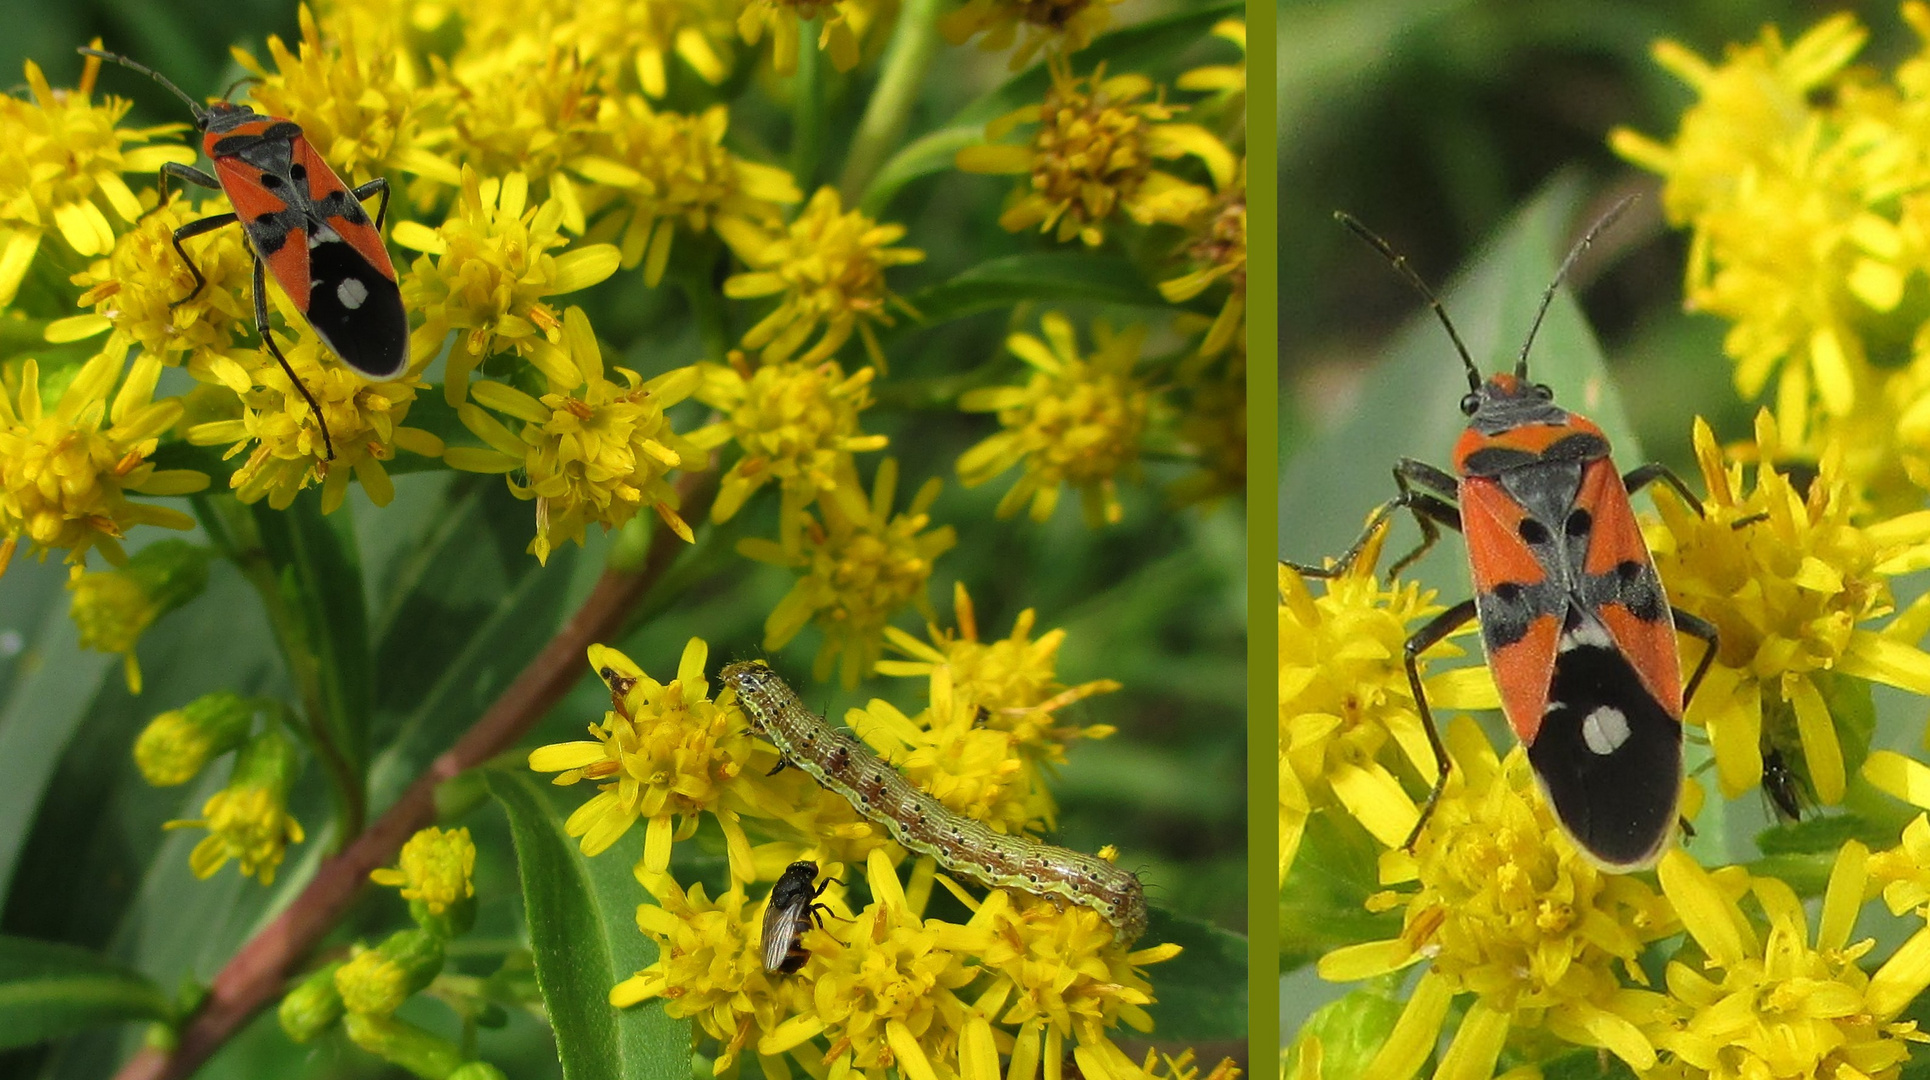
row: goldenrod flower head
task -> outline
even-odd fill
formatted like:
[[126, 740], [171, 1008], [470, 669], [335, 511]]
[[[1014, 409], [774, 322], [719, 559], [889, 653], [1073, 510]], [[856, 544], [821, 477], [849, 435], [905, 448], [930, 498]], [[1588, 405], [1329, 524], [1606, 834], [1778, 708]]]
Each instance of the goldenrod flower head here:
[[[590, 666], [612, 686], [613, 706], [600, 723], [588, 726], [593, 740], [554, 744], [533, 750], [528, 760], [532, 770], [559, 773], [552, 783], [565, 786], [586, 779], [598, 783], [599, 793], [573, 812], [566, 823], [566, 834], [579, 837], [585, 855], [602, 853], [640, 819], [649, 822], [642, 868], [660, 874], [667, 868], [672, 839], [694, 835], [701, 813], [715, 814], [728, 836], [743, 837], [734, 815], [743, 802], [732, 797], [730, 781], [742, 774], [758, 748], [734, 703], [712, 701], [704, 674], [709, 648], [701, 638], [689, 639], [675, 677], [667, 686], [650, 677], [622, 653], [601, 645], [590, 646]], [[749, 849], [740, 845], [732, 857], [739, 863]], [[751, 878], [747, 866], [735, 865], [743, 881]]]
[[[457, 411], [464, 424], [490, 447], [448, 450], [444, 457], [456, 468], [480, 472], [523, 473], [527, 483], [507, 482], [516, 498], [536, 501], [536, 533], [528, 549], [544, 562], [557, 541], [583, 542], [587, 523], [621, 526], [647, 505], [686, 543], [695, 537], [677, 512], [678, 494], [666, 478], [670, 469], [699, 467], [706, 459], [702, 450], [673, 430], [663, 412], [690, 395], [701, 377], [695, 367], [677, 368], [647, 381], [626, 368], [613, 369], [620, 382], [606, 377], [596, 336], [580, 308], [566, 311], [563, 349], [540, 349], [534, 360], [549, 379], [551, 391], [538, 399], [501, 382], [476, 382], [468, 390], [476, 403], [463, 403]], [[515, 433], [480, 407], [485, 406], [521, 422]]]
[[370, 382], [343, 364], [304, 326], [293, 344], [282, 345], [289, 366], [322, 409], [335, 452], [333, 461], [323, 462], [324, 443], [315, 412], [280, 364], [264, 349], [200, 354], [190, 365], [191, 372], [236, 394], [242, 409], [239, 417], [194, 424], [186, 433], [193, 445], [231, 444], [226, 456], [238, 455], [254, 444], [245, 462], [230, 476], [230, 487], [244, 504], [266, 499], [272, 508], [285, 509], [304, 486], [321, 483], [323, 512], [332, 512], [343, 503], [350, 480], [358, 481], [375, 506], [386, 506], [394, 496], [393, 483], [382, 463], [393, 458], [398, 447], [429, 458], [442, 454], [442, 440], [426, 431], [403, 426], [417, 393], [426, 388], [418, 373], [387, 382]]
[[409, 996], [406, 974], [400, 964], [371, 948], [358, 948], [353, 957], [336, 970], [334, 978], [337, 991], [348, 1011], [370, 1015], [386, 1016], [394, 1012]]
[[[1787, 45], [1772, 26], [1756, 44], [1731, 48], [1716, 66], [1671, 41], [1655, 45], [1655, 59], [1699, 94], [1670, 146], [1623, 129], [1612, 133], [1611, 146], [1626, 159], [1665, 176], [1663, 202], [1671, 221], [1694, 228], [1684, 292], [1687, 306], [1731, 319], [1724, 348], [1736, 365], [1735, 384], [1744, 398], [1756, 399], [1779, 366], [1779, 420], [1800, 443], [1806, 418], [1815, 403], [1831, 416], [1848, 416], [1873, 389], [1867, 324], [1892, 316], [1902, 297], [1905, 279], [1925, 253], [1897, 217], [1898, 194], [1921, 183], [1906, 171], [1917, 152], [1903, 149], [1915, 136], [1899, 128], [1894, 94], [1844, 70], [1868, 36], [1852, 14], [1840, 13], [1823, 20]], [[1840, 88], [1849, 91], [1841, 116], [1811, 97]]]
[[888, 440], [884, 435], [868, 435], [859, 430], [859, 414], [871, 405], [870, 385], [878, 371], [869, 365], [848, 376], [834, 359], [812, 364], [797, 361], [769, 364], [750, 370], [739, 353], [732, 352], [733, 365], [702, 365], [703, 380], [696, 398], [726, 414], [718, 439], [726, 436], [738, 443], [744, 454], [723, 478], [712, 511], [713, 522], [728, 522], [757, 489], [775, 480], [783, 491], [782, 533], [788, 535], [802, 525], [802, 512], [823, 495], [857, 487], [852, 454], [885, 448]]
[[286, 993], [277, 1009], [277, 1019], [283, 1031], [296, 1043], [309, 1042], [334, 1026], [343, 1017], [344, 1007], [341, 996], [334, 983], [334, 974], [347, 962], [338, 960], [324, 966], [305, 978], [293, 989]]
[[1073, 726], [1056, 724], [1055, 712], [1088, 697], [1121, 689], [1121, 683], [1106, 678], [1069, 687], [1056, 680], [1056, 658], [1067, 632], [1056, 628], [1032, 639], [1037, 613], [1029, 607], [1018, 614], [1009, 636], [988, 642], [979, 641], [974, 607], [962, 581], [954, 584], [955, 631], [928, 624], [929, 645], [892, 626], [885, 630], [885, 645], [909, 660], [880, 660], [874, 670], [883, 676], [928, 677], [930, 698], [936, 703], [941, 696], [954, 697], [985, 711], [977, 723], [990, 729], [1010, 732], [1024, 753], [1043, 760], [1062, 761], [1065, 743], [1078, 738], [1105, 738], [1116, 730], [1110, 725]]
[[1183, 251], [1185, 261], [1191, 268], [1186, 274], [1160, 282], [1159, 289], [1164, 299], [1177, 304], [1198, 296], [1215, 283], [1223, 281], [1229, 286], [1227, 298], [1197, 352], [1202, 359], [1218, 356], [1243, 335], [1245, 320], [1247, 246], [1245, 160], [1241, 157], [1233, 180], [1217, 193], [1211, 206], [1192, 226]]
[[400, 1007], [407, 998], [427, 985], [441, 969], [445, 958], [445, 950], [441, 938], [428, 931], [413, 928], [396, 932], [374, 948], [355, 947], [351, 958], [334, 971], [334, 985], [349, 1016], [386, 1017]]
[[[890, 247], [906, 234], [903, 225], [877, 224], [859, 210], [844, 212], [836, 189], [821, 188], [787, 229], [774, 237], [739, 219], [717, 219], [716, 230], [752, 270], [726, 279], [724, 293], [735, 299], [780, 295], [778, 306], [743, 336], [744, 347], [761, 350], [760, 359], [769, 365], [794, 358], [804, 365], [831, 358], [857, 329], [873, 365], [884, 370], [884, 358], [870, 323], [892, 324], [886, 309], [888, 301], [910, 310], [884, 283], [888, 267], [922, 262], [925, 254], [918, 249]], [[811, 348], [797, 353], [822, 325], [824, 333]]]
[[[874, 851], [866, 861], [866, 880], [874, 900], [852, 918], [847, 937], [840, 927], [840, 948], [813, 953], [809, 1017], [821, 1027], [836, 1056], [849, 1053], [849, 1066], [863, 1070], [881, 1070], [896, 1064], [903, 1076], [932, 1075], [932, 1058], [947, 1063], [958, 1053], [956, 1041], [968, 1008], [955, 992], [972, 982], [976, 973], [954, 949], [990, 946], [989, 935], [922, 918], [923, 898], [911, 899], [882, 851]], [[762, 1040], [759, 1053], [774, 1054], [788, 1048], [781, 1033]]]
[[133, 757], [146, 782], [156, 787], [175, 786], [192, 779], [214, 757], [240, 746], [247, 737], [255, 706], [229, 691], [218, 691], [201, 697], [179, 709], [166, 711], [154, 717], [138, 737], [133, 750]]
[[[1282, 832], [1280, 879], [1285, 882], [1311, 809], [1335, 804], [1389, 848], [1402, 844], [1418, 818], [1418, 807], [1401, 780], [1409, 776], [1431, 785], [1438, 769], [1404, 670], [1404, 648], [1408, 636], [1443, 610], [1432, 592], [1413, 582], [1380, 585], [1373, 572], [1387, 534], [1383, 526], [1345, 573], [1325, 580], [1318, 598], [1299, 574], [1284, 564], [1278, 569], [1279, 726]], [[1426, 678], [1422, 686], [1437, 717], [1455, 709], [1498, 709], [1499, 697], [1485, 665], [1458, 667]], [[1465, 655], [1451, 640], [1439, 644], [1426, 655], [1441, 658]]]
[[[658, 902], [637, 907], [637, 925], [657, 946], [657, 961], [611, 988], [609, 1003], [620, 1008], [661, 997], [668, 1017], [693, 1019], [705, 1033], [725, 1044], [714, 1067], [716, 1074], [725, 1073], [755, 1032], [774, 1032], [792, 1010], [798, 980], [765, 972], [760, 947], [764, 902], [747, 900], [741, 883], [734, 879], [730, 888], [712, 902], [699, 882], [684, 891], [666, 875], [647, 875], [642, 882]], [[813, 1032], [806, 1030], [799, 1041], [810, 1038]]]
[[300, 843], [305, 835], [300, 823], [286, 810], [286, 796], [299, 769], [294, 741], [273, 727], [251, 738], [238, 755], [229, 785], [205, 802], [200, 819], [166, 821], [163, 828], [206, 828], [209, 832], [190, 853], [190, 868], [198, 878], [209, 878], [231, 859], [238, 859], [242, 876], [256, 876], [263, 885], [271, 884], [289, 843]]
[[1091, 1054], [1105, 1059], [1107, 1067], [1086, 1074], [1132, 1077], [1142, 1075], [1105, 1034], [1120, 1023], [1144, 1034], [1154, 1027], [1144, 1007], [1153, 1001], [1151, 985], [1138, 969], [1179, 955], [1178, 945], [1164, 944], [1130, 952], [1114, 947], [1112, 926], [1090, 909], [1008, 892], [996, 892], [977, 908], [970, 927], [989, 932], [993, 944], [982, 952], [984, 966], [995, 975], [990, 986], [975, 995], [979, 1003], [1005, 1001], [995, 1018], [1003, 1024], [1021, 1026], [1012, 1059], [1021, 1060], [1028, 1042], [1048, 1060], [1062, 1060], [1067, 1049], [1083, 1064]]
[[1337, 981], [1367, 978], [1429, 961], [1396, 1027], [1365, 1075], [1411, 1076], [1432, 1051], [1453, 997], [1474, 994], [1438, 1075], [1487, 1080], [1510, 1031], [1540, 1028], [1571, 1043], [1607, 1049], [1640, 1072], [1656, 1064], [1655, 1046], [1640, 1028], [1660, 1003], [1658, 994], [1623, 987], [1617, 968], [1631, 981], [1643, 980], [1636, 959], [1647, 944], [1677, 931], [1666, 902], [1637, 876], [1605, 873], [1582, 856], [1562, 831], [1534, 783], [1521, 747], [1500, 761], [1473, 720], [1460, 716], [1445, 733], [1455, 768], [1446, 791], [1411, 853], [1396, 849], [1381, 855], [1382, 884], [1416, 886], [1377, 894], [1368, 901], [1371, 910], [1404, 909], [1403, 931], [1396, 939], [1344, 946], [1319, 960], [1321, 977]]
[[473, 880], [476, 850], [467, 827], [444, 831], [434, 826], [417, 831], [403, 846], [396, 869], [380, 868], [370, 872], [370, 880], [381, 885], [400, 886], [400, 896], [406, 900], [420, 900], [431, 914], [442, 915], [452, 904], [475, 895]]
[[1084, 48], [1111, 23], [1110, 7], [1120, 0], [970, 0], [963, 6], [941, 17], [937, 27], [952, 45], [960, 45], [983, 32], [980, 48], [996, 52], [1010, 47], [1023, 31], [1024, 36], [1008, 61], [1012, 71], [1027, 66], [1043, 47], [1056, 55], [1070, 54]]
[[262, 113], [294, 121], [320, 157], [351, 187], [386, 173], [406, 159], [415, 146], [423, 121], [423, 96], [409, 51], [377, 20], [339, 16], [327, 18], [325, 32], [305, 3], [299, 10], [301, 37], [299, 56], [287, 48], [278, 36], [270, 35], [267, 45], [277, 70], [272, 73], [250, 53], [235, 48], [234, 58], [259, 80], [249, 92]]
[[1031, 180], [1001, 216], [1000, 225], [1014, 233], [1034, 226], [1063, 242], [1076, 237], [1090, 247], [1104, 240], [1105, 225], [1120, 210], [1141, 224], [1185, 224], [1211, 206], [1212, 191], [1155, 168], [1156, 161], [1192, 156], [1204, 163], [1217, 189], [1226, 187], [1234, 176], [1235, 158], [1214, 134], [1201, 127], [1172, 121], [1183, 106], [1166, 105], [1161, 94], [1151, 101], [1138, 100], [1155, 91], [1152, 80], [1138, 73], [1106, 77], [1103, 63], [1091, 75], [1074, 77], [1069, 61], [1059, 57], [1051, 62], [1052, 80], [1041, 104], [1024, 107], [986, 125], [987, 140], [997, 140], [1020, 125], [1039, 125], [1028, 145], [989, 144], [963, 148], [956, 157], [957, 166], [966, 172], [1029, 175]]
[[121, 567], [109, 571], [84, 573], [68, 581], [73, 596], [69, 610], [84, 648], [124, 654], [129, 692], [139, 694], [142, 682], [134, 651], [139, 639], [154, 620], [197, 597], [205, 587], [211, 550], [182, 540], [162, 540], [146, 546]]
[[586, 0], [565, 6], [542, 0], [516, 0], [512, 2], [461, 3], [465, 55], [471, 58], [510, 55], [533, 45], [573, 51], [595, 66], [605, 85], [617, 86], [627, 71], [644, 93], [658, 99], [667, 93], [668, 63], [673, 55], [713, 86], [728, 78], [736, 5], [726, 0]]
[[[804, 574], [765, 620], [763, 648], [772, 652], [782, 648], [807, 624], [816, 620], [825, 637], [814, 663], [814, 678], [825, 679], [841, 653], [841, 682], [851, 688], [874, 667], [881, 653], [884, 628], [900, 608], [910, 603], [929, 619], [935, 618], [925, 592], [935, 558], [956, 544], [956, 534], [951, 525], [929, 530], [929, 510], [943, 484], [938, 477], [927, 479], [904, 512], [892, 514], [898, 470], [896, 460], [888, 458], [879, 466], [870, 501], [831, 498], [820, 500], [818, 518], [788, 545], [753, 538], [739, 542], [739, 551], [752, 559], [800, 568]], [[860, 512], [850, 512], [854, 501]]]
[[460, 168], [469, 168], [484, 176], [499, 177], [514, 173], [525, 177], [532, 188], [556, 200], [564, 210], [563, 229], [581, 234], [585, 221], [573, 187], [561, 171], [572, 166], [587, 152], [601, 100], [595, 88], [596, 75], [576, 53], [559, 44], [521, 36], [504, 49], [461, 55], [446, 73], [446, 83], [438, 88], [447, 96], [447, 123], [428, 141], [436, 146], [441, 163], [436, 169], [417, 159], [425, 176], [460, 182]]
[[604, 99], [598, 113], [591, 153], [576, 160], [570, 168], [592, 185], [582, 195], [592, 217], [605, 205], [615, 206], [601, 217], [591, 235], [599, 239], [617, 239], [626, 269], [643, 261], [645, 283], [653, 287], [661, 280], [678, 226], [700, 234], [711, 230], [714, 222], [731, 221], [721, 229], [764, 231], [780, 226], [783, 206], [803, 199], [788, 170], [743, 159], [723, 146], [729, 122], [728, 109], [720, 104], [691, 115], [656, 110], [640, 95]]
[[1859, 678], [1930, 694], [1930, 657], [1909, 642], [1865, 626], [1893, 608], [1888, 578], [1930, 562], [1930, 512], [1918, 512], [1865, 527], [1857, 524], [1837, 450], [1827, 450], [1805, 495], [1770, 463], [1781, 456], [1778, 427], [1765, 410], [1757, 418], [1754, 454], [1759, 459], [1754, 490], [1745, 491], [1743, 466], [1726, 464], [1707, 424], [1698, 418], [1693, 441], [1708, 495], [1700, 515], [1668, 495], [1657, 497], [1663, 525], [1648, 532], [1658, 572], [1678, 606], [1715, 624], [1719, 642], [1717, 657], [1689, 707], [1686, 719], [1709, 730], [1722, 792], [1731, 798], [1760, 783], [1763, 723], [1794, 724], [1818, 799], [1827, 806], [1841, 802], [1845, 784], [1843, 753], [1826, 703], [1833, 678]]
[[1850, 941], [1867, 884], [1868, 852], [1854, 839], [1844, 845], [1833, 866], [1811, 945], [1810, 921], [1801, 901], [1784, 882], [1771, 878], [1745, 878], [1763, 922], [1751, 919], [1734, 888], [1727, 888], [1680, 849], [1666, 854], [1657, 871], [1662, 887], [1703, 956], [1701, 963], [1670, 962], [1667, 972], [1669, 1021], [1653, 1034], [1654, 1044], [1673, 1058], [1651, 1075], [1673, 1078], [1895, 1076], [1916, 1043], [1930, 1042], [1913, 1021], [1899, 1021], [1899, 1013], [1930, 985], [1930, 930], [1920, 930], [1871, 975], [1857, 963], [1875, 947], [1874, 940]]
[[722, 0], [583, 0], [568, 7], [569, 16], [557, 29], [556, 40], [574, 45], [578, 53], [600, 65], [606, 75], [614, 76], [627, 60], [642, 91], [653, 98], [662, 98], [667, 90], [667, 61], [673, 54], [709, 84], [719, 85], [730, 75], [733, 31], [731, 16], [734, 5]]
[[396, 225], [393, 236], [398, 245], [427, 253], [416, 260], [401, 284], [404, 305], [425, 318], [411, 338], [411, 355], [422, 365], [438, 353], [451, 328], [465, 333], [448, 355], [445, 394], [452, 406], [464, 401], [471, 372], [486, 357], [505, 350], [527, 358], [560, 335], [560, 321], [543, 298], [580, 290], [608, 278], [617, 269], [619, 253], [612, 244], [593, 244], [558, 255], [550, 252], [569, 243], [560, 231], [566, 206], [557, 198], [530, 207], [527, 177], [520, 173], [486, 180], [465, 165], [458, 205], [437, 230], [411, 221]]
[[956, 467], [966, 487], [978, 486], [1022, 462], [1026, 472], [1000, 500], [996, 514], [1002, 518], [1012, 516], [1029, 500], [1031, 519], [1040, 523], [1049, 519], [1064, 487], [1078, 491], [1086, 523], [1092, 527], [1118, 523], [1124, 516], [1117, 495], [1117, 477], [1137, 473], [1139, 444], [1153, 406], [1153, 392], [1136, 370], [1147, 328], [1139, 323], [1117, 334], [1103, 321], [1094, 322], [1094, 350], [1090, 358], [1081, 356], [1073, 326], [1061, 313], [1049, 312], [1041, 318], [1044, 339], [1020, 332], [1007, 337], [1007, 348], [1034, 369], [1025, 386], [999, 386], [970, 390], [958, 398], [961, 411], [997, 412], [1003, 430], [963, 452]]
[[30, 60], [23, 65], [31, 102], [9, 95], [0, 98], [0, 143], [8, 149], [0, 158], [0, 308], [12, 302], [45, 234], [56, 232], [79, 256], [105, 256], [114, 246], [115, 232], [102, 208], [111, 209], [120, 220], [131, 223], [139, 217], [143, 208], [120, 174], [156, 172], [166, 162], [192, 164], [196, 152], [180, 145], [132, 146], [185, 127], [174, 123], [145, 129], [121, 129], [116, 126], [132, 103], [111, 96], [97, 107], [90, 99], [102, 60], [89, 56], [78, 89], [53, 91], [37, 64]]
[[142, 355], [121, 381], [124, 351], [108, 350], [77, 368], [50, 373], [50, 382], [71, 375], [52, 410], [43, 407], [40, 368], [32, 358], [20, 365], [17, 386], [0, 385], [0, 572], [22, 537], [40, 554], [56, 549], [69, 550], [68, 560], [79, 566], [90, 548], [99, 548], [112, 564], [127, 561], [119, 542], [131, 526], [147, 524], [176, 529], [192, 529], [194, 519], [175, 509], [129, 501], [126, 494], [177, 495], [204, 490], [210, 478], [194, 470], [159, 470], [147, 458], [183, 411], [179, 399], [151, 400], [162, 362], [156, 356]]
[[779, 76], [795, 73], [800, 46], [802, 25], [822, 16], [824, 20], [816, 47], [828, 53], [837, 70], [844, 72], [855, 68], [860, 58], [860, 38], [873, 19], [873, 14], [860, 0], [744, 0], [737, 18], [738, 33], [746, 43], [753, 46], [758, 44], [767, 28], [772, 32], [772, 67]]
[[107, 351], [133, 344], [173, 365], [225, 350], [252, 327], [251, 275], [254, 262], [239, 228], [221, 228], [192, 241], [191, 254], [207, 283], [196, 292], [194, 276], [173, 247], [172, 234], [180, 226], [231, 209], [223, 196], [196, 207], [179, 198], [150, 213], [117, 240], [111, 253], [71, 279], [86, 289], [78, 303], [94, 312], [56, 321], [46, 330], [49, 342], [79, 341], [111, 329]]

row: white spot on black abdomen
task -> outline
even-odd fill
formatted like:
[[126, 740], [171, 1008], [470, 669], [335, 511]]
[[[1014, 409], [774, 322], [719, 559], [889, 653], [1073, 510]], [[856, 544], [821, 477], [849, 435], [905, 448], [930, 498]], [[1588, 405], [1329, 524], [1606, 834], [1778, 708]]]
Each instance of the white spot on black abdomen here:
[[1583, 719], [1581, 725], [1581, 733], [1584, 743], [1591, 752], [1601, 756], [1608, 756], [1621, 747], [1630, 737], [1631, 731], [1627, 717], [1621, 710], [1607, 705], [1599, 705]]
[[358, 278], [349, 277], [342, 280], [336, 287], [336, 294], [343, 307], [350, 310], [358, 309], [370, 294], [367, 286]]
[[339, 234], [326, 224], [320, 224], [309, 235], [308, 245], [311, 250], [323, 243], [338, 242], [342, 239]]

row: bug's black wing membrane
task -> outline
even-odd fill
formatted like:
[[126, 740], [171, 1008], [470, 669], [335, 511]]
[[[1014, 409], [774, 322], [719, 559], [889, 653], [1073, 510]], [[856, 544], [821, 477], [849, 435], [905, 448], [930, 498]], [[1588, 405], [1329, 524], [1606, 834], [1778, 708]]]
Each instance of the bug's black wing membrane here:
[[1677, 823], [1681, 770], [1681, 724], [1647, 693], [1625, 656], [1614, 648], [1582, 645], [1558, 653], [1545, 716], [1527, 755], [1558, 816], [1588, 854], [1608, 868], [1620, 870], [1651, 865]]
[[408, 366], [408, 321], [396, 282], [381, 274], [349, 244], [338, 240], [313, 245], [310, 250], [311, 301], [305, 317], [327, 345], [344, 363], [371, 380], [381, 381], [399, 377]]

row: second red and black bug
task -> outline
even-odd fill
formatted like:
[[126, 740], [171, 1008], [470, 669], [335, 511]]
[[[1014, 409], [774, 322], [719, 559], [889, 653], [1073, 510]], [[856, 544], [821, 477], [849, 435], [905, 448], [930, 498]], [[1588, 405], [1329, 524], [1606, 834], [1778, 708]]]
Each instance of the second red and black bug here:
[[[1445, 328], [1466, 370], [1469, 389], [1459, 405], [1468, 422], [1453, 452], [1454, 473], [1405, 457], [1392, 470], [1399, 494], [1376, 510], [1363, 536], [1329, 568], [1289, 565], [1306, 576], [1332, 577], [1346, 571], [1395, 510], [1407, 508], [1421, 528], [1421, 543], [1389, 570], [1395, 576], [1434, 543], [1443, 527], [1464, 533], [1476, 594], [1425, 624], [1404, 643], [1404, 668], [1440, 770], [1407, 843], [1419, 836], [1447, 781], [1449, 762], [1428, 706], [1417, 666], [1418, 655], [1475, 619], [1506, 716], [1525, 748], [1538, 783], [1565, 831], [1591, 860], [1614, 872], [1646, 868], [1658, 859], [1677, 823], [1682, 774], [1682, 716], [1686, 702], [1714, 656], [1715, 627], [1669, 605], [1631, 506], [1630, 493], [1661, 479], [1695, 508], [1701, 506], [1675, 474], [1653, 463], [1620, 475], [1611, 460], [1609, 440], [1596, 424], [1555, 404], [1551, 389], [1528, 378], [1528, 354], [1550, 303], [1577, 257], [1633, 200], [1624, 200], [1600, 219], [1568, 254], [1543, 296], [1513, 370], [1482, 377], [1443, 306], [1426, 284], [1387, 243], [1345, 213], [1335, 217], [1382, 254], [1421, 295]], [[1678, 630], [1702, 639], [1707, 647], [1685, 690], [1675, 638]]]
[[[174, 231], [173, 244], [195, 279], [194, 289], [174, 304], [193, 298], [207, 283], [181, 241], [234, 223], [241, 224], [254, 256], [253, 288], [256, 330], [311, 409], [322, 436], [325, 461], [334, 458], [332, 444], [322, 410], [275, 343], [268, 324], [265, 276], [271, 274], [323, 343], [348, 366], [369, 380], [382, 381], [402, 376], [408, 365], [408, 324], [392, 263], [380, 235], [390, 188], [382, 177], [351, 189], [329, 168], [295, 123], [225, 100], [202, 106], [159, 73], [124, 56], [83, 47], [78, 51], [146, 74], [187, 103], [203, 136], [203, 150], [214, 166], [215, 176], [174, 162], [163, 165], [161, 203], [166, 205], [166, 176], [224, 192], [235, 211], [191, 222]], [[361, 202], [378, 195], [382, 198], [372, 222]]]

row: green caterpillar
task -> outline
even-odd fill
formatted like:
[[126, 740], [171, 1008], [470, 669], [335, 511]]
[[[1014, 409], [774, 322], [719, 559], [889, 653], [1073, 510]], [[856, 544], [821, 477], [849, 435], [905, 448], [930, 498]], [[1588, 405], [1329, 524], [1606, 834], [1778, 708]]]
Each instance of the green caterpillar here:
[[1148, 917], [1143, 887], [1134, 874], [1100, 858], [1043, 843], [1027, 836], [998, 834], [980, 822], [956, 814], [914, 786], [858, 739], [833, 729], [803, 705], [796, 693], [765, 663], [754, 661], [728, 664], [719, 675], [756, 728], [771, 739], [785, 759], [849, 801], [865, 817], [884, 826], [898, 843], [913, 851], [933, 857], [942, 866], [992, 887], [1008, 887], [1037, 895], [1058, 897], [1094, 910], [1114, 926], [1116, 940], [1129, 945], [1145, 932]]

